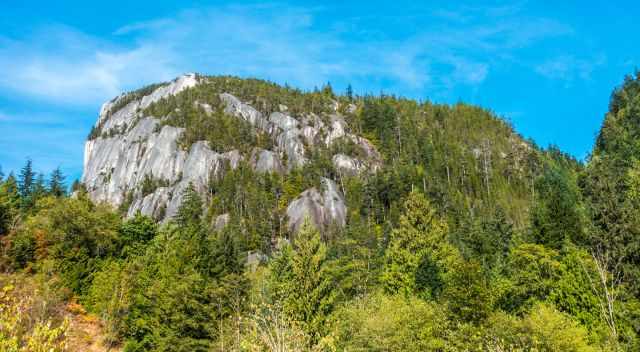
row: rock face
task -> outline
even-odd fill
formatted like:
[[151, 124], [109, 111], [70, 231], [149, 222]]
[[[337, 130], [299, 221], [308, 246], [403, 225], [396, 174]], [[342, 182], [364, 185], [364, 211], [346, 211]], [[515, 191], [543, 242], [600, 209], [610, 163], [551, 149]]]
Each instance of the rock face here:
[[288, 217], [288, 227], [291, 232], [297, 232], [307, 217], [315, 224], [317, 228], [322, 230], [327, 229], [330, 225], [344, 226], [346, 222], [346, 214], [347, 210], [343, 196], [333, 181], [324, 177], [321, 183], [321, 189], [312, 188], [304, 191], [288, 205], [286, 213]]
[[257, 149], [253, 151], [251, 159], [251, 164], [257, 172], [265, 173], [272, 172], [279, 173], [283, 173], [284, 169], [280, 160], [278, 156], [275, 152], [263, 149]]
[[[213, 151], [205, 141], [195, 142], [185, 151], [177, 144], [185, 129], [163, 124], [163, 116], [145, 116], [143, 111], [153, 103], [207, 82], [194, 74], [187, 74], [157, 88], [147, 95], [132, 99], [132, 95], [122, 95], [102, 106], [96, 127], [103, 134], [87, 141], [85, 147], [84, 170], [82, 180], [90, 196], [94, 201], [107, 202], [115, 206], [128, 206], [127, 214], [132, 217], [137, 212], [160, 219], [168, 219], [175, 215], [182, 201], [182, 193], [191, 182], [202, 195], [207, 194], [210, 177], [219, 176], [226, 170], [225, 164], [235, 169], [243, 159], [258, 172], [284, 174], [307, 163], [308, 149], [318, 146], [329, 147], [340, 140], [349, 140], [359, 147], [366, 157], [362, 160], [342, 154], [336, 154], [333, 158], [334, 165], [344, 175], [355, 175], [362, 172], [375, 171], [381, 162], [380, 156], [373, 146], [365, 139], [349, 133], [347, 124], [342, 116], [336, 112], [323, 118], [312, 113], [297, 117], [290, 115], [286, 106], [280, 106], [279, 111], [266, 116], [256, 109], [233, 95], [223, 92], [218, 95], [226, 113], [246, 121], [271, 137], [274, 146], [272, 150], [255, 148], [246, 156], [235, 150], [224, 153]], [[344, 225], [346, 218], [346, 209], [343, 198], [332, 180], [324, 179], [320, 190], [308, 189], [289, 205], [287, 211], [290, 221], [290, 228], [295, 231], [303, 221], [305, 214], [311, 216], [313, 222], [323, 229], [331, 224]], [[151, 179], [156, 188], [142, 192], [142, 182]], [[211, 106], [204, 102], [195, 102], [206, 108], [211, 111]]]
[[226, 227], [230, 220], [230, 215], [229, 213], [225, 213], [216, 217], [213, 224], [213, 228], [217, 231], [220, 231]]

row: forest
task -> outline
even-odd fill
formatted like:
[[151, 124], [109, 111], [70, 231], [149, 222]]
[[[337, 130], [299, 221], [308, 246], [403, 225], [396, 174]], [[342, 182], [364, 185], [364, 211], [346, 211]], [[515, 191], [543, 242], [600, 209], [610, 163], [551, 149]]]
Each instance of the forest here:
[[[268, 113], [285, 103], [293, 114], [312, 112], [322, 115], [331, 100], [356, 109], [343, 112], [350, 129], [366, 137], [381, 152], [382, 167], [375, 172], [347, 176], [335, 170], [330, 157], [338, 150], [354, 154], [360, 152], [347, 142], [312, 151], [305, 165], [286, 174], [256, 173], [246, 162], [212, 180], [205, 196], [188, 187], [177, 215], [165, 223], [139, 214], [127, 219], [125, 210], [91, 202], [81, 182], [70, 184], [59, 168], [47, 176], [37, 172], [30, 159], [19, 172], [0, 173], [0, 351], [69, 351], [68, 335], [72, 329], [65, 306], [72, 302], [100, 321], [105, 350], [141, 351], [640, 351], [640, 73], [632, 74], [613, 90], [606, 115], [588, 160], [580, 161], [553, 146], [545, 148], [521, 137], [510, 124], [489, 110], [462, 103], [447, 105], [388, 95], [355, 95], [350, 87], [342, 94], [335, 93], [329, 84], [308, 92], [259, 80], [223, 76], [205, 77], [209, 82], [148, 106], [145, 115], [166, 117], [162, 123], [186, 128], [181, 143], [185, 149], [197, 140], [207, 140], [216, 151], [268, 146], [269, 140], [247, 125], [224, 114], [217, 95], [222, 89]], [[335, 179], [344, 194], [349, 212], [345, 228], [317, 229], [308, 221], [297, 234], [286, 231], [286, 205], [306, 188], [319, 184], [320, 176]], [[229, 212], [230, 224], [218, 230], [212, 226], [213, 218]], [[149, 87], [133, 93], [120, 105], [149, 92]], [[112, 132], [92, 129], [90, 139]], [[214, 114], [204, 114], [205, 101]]]

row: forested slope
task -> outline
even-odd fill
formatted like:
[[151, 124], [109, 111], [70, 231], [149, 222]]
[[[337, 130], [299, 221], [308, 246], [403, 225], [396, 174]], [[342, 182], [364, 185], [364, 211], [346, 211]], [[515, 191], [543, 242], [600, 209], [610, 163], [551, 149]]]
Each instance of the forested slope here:
[[[204, 141], [213, 154], [237, 152], [239, 161], [207, 179], [203, 187], [187, 183], [175, 214], [161, 223], [140, 214], [127, 214], [130, 204], [123, 200], [119, 210], [106, 203], [95, 203], [82, 184], [75, 184], [73, 197], [66, 196], [61, 173], [52, 174], [49, 183], [34, 173], [30, 162], [16, 175], [3, 176], [0, 192], [1, 265], [4, 272], [36, 273], [104, 320], [107, 345], [120, 346], [126, 351], [294, 350], [399, 351], [530, 350], [553, 351], [632, 351], [640, 348], [639, 228], [640, 174], [640, 75], [634, 75], [615, 90], [591, 158], [584, 165], [554, 147], [545, 150], [519, 136], [508, 123], [486, 110], [465, 104], [443, 105], [386, 95], [335, 94], [329, 84], [311, 93], [258, 80], [223, 77], [195, 76], [189, 84], [130, 113], [136, 124], [154, 122], [157, 135], [174, 128], [180, 132], [175, 153], [191, 153]], [[347, 209], [345, 222], [322, 225], [307, 220], [299, 229], [287, 226], [288, 207], [310, 189], [321, 190], [330, 181], [335, 183]], [[113, 101], [89, 137], [94, 144], [125, 137], [136, 126], [114, 125], [110, 111], [141, 105], [160, 89], [174, 90], [169, 82], [126, 94]], [[304, 139], [301, 156], [278, 146], [288, 131], [272, 121], [298, 124], [299, 130], [319, 125], [314, 138]], [[143, 198], [173, 184], [150, 174], [128, 191], [131, 197]], [[282, 168], [259, 170], [253, 157], [257, 149], [270, 151], [281, 160]], [[242, 119], [228, 107], [231, 96], [269, 120]], [[345, 169], [335, 162], [337, 154], [363, 162], [364, 168]], [[336, 120], [345, 133], [332, 139]], [[13, 334], [0, 328], [0, 340]]]

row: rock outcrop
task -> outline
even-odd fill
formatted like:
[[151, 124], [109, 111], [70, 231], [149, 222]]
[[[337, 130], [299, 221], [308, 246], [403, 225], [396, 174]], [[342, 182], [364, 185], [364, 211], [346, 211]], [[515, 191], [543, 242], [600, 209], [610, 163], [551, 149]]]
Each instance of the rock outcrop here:
[[288, 227], [291, 232], [297, 232], [307, 217], [318, 229], [325, 230], [331, 226], [336, 225], [341, 227], [345, 225], [347, 210], [344, 198], [342, 194], [338, 189], [336, 183], [329, 179], [323, 177], [320, 189], [312, 188], [304, 191], [288, 205], [286, 212], [288, 219]]
[[[83, 176], [82, 180], [90, 196], [94, 201], [110, 203], [115, 206], [127, 206], [127, 215], [132, 216], [137, 212], [160, 219], [168, 219], [175, 215], [182, 201], [182, 193], [191, 182], [201, 194], [207, 194], [210, 177], [220, 176], [229, 167], [236, 168], [243, 159], [257, 172], [284, 174], [293, 169], [303, 166], [307, 161], [309, 149], [320, 147], [329, 147], [341, 140], [350, 141], [361, 149], [364, 159], [337, 153], [333, 158], [334, 166], [344, 175], [355, 175], [362, 172], [375, 171], [381, 162], [380, 155], [366, 139], [350, 133], [343, 116], [336, 112], [322, 117], [312, 113], [292, 117], [287, 106], [279, 105], [279, 110], [266, 116], [249, 104], [226, 92], [218, 93], [225, 113], [243, 120], [260, 130], [272, 139], [273, 150], [254, 148], [246, 156], [235, 150], [221, 154], [213, 150], [206, 141], [198, 141], [184, 149], [178, 143], [186, 128], [168, 125], [164, 116], [146, 116], [144, 110], [155, 102], [179, 94], [187, 89], [206, 83], [205, 79], [190, 73], [156, 88], [144, 96], [124, 94], [103, 105], [95, 128], [99, 132], [86, 142]], [[332, 180], [324, 179], [322, 189], [308, 189], [290, 204], [287, 210], [292, 230], [296, 231], [307, 214], [320, 229], [332, 224], [344, 225], [346, 218], [346, 208], [343, 197]], [[207, 102], [195, 101], [207, 112], [214, 111]], [[155, 188], [142, 190], [141, 184], [150, 180]], [[333, 111], [337, 111], [336, 102]]]

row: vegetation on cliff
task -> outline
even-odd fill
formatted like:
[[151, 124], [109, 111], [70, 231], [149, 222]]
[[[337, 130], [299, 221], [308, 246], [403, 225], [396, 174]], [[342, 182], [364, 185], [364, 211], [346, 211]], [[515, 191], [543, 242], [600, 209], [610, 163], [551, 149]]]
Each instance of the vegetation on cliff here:
[[[49, 183], [35, 174], [29, 161], [18, 176], [2, 176], [0, 191], [1, 268], [4, 272], [44, 275], [47, 285], [55, 285], [103, 320], [107, 345], [120, 346], [126, 351], [297, 350], [401, 351], [516, 350], [567, 351], [630, 351], [640, 349], [640, 222], [640, 75], [635, 74], [615, 90], [592, 156], [585, 165], [553, 147], [543, 149], [521, 138], [509, 124], [488, 111], [461, 103], [451, 106], [387, 96], [338, 95], [328, 86], [309, 93], [257, 80], [243, 80], [231, 77], [207, 77], [207, 82], [151, 105], [146, 113], [166, 118], [163, 123], [186, 128], [184, 144], [203, 139], [248, 150], [261, 143], [260, 133], [227, 116], [217, 100], [221, 91], [230, 92], [267, 114], [285, 105], [294, 116], [313, 113], [324, 117], [337, 101], [351, 132], [369, 139], [382, 154], [382, 167], [376, 172], [345, 176], [333, 168], [330, 157], [336, 151], [320, 146], [305, 166], [285, 174], [261, 174], [244, 164], [212, 180], [206, 195], [188, 187], [177, 217], [163, 225], [141, 215], [126, 219], [108, 205], [92, 203], [79, 185], [71, 198], [60, 190], [65, 178], [57, 172]], [[298, 234], [287, 233], [284, 216], [287, 204], [303, 190], [318, 182], [321, 177], [330, 177], [339, 184], [347, 200], [348, 218], [345, 228], [333, 227], [321, 233], [307, 223]], [[0, 326], [0, 342], [26, 347], [34, 333], [27, 330], [17, 338]], [[54, 318], [46, 333], [56, 345], [65, 323]], [[229, 214], [230, 222], [217, 230], [212, 223], [220, 214]], [[0, 304], [15, 308], [16, 300], [0, 300]], [[210, 105], [213, 114], [197, 103]]]

